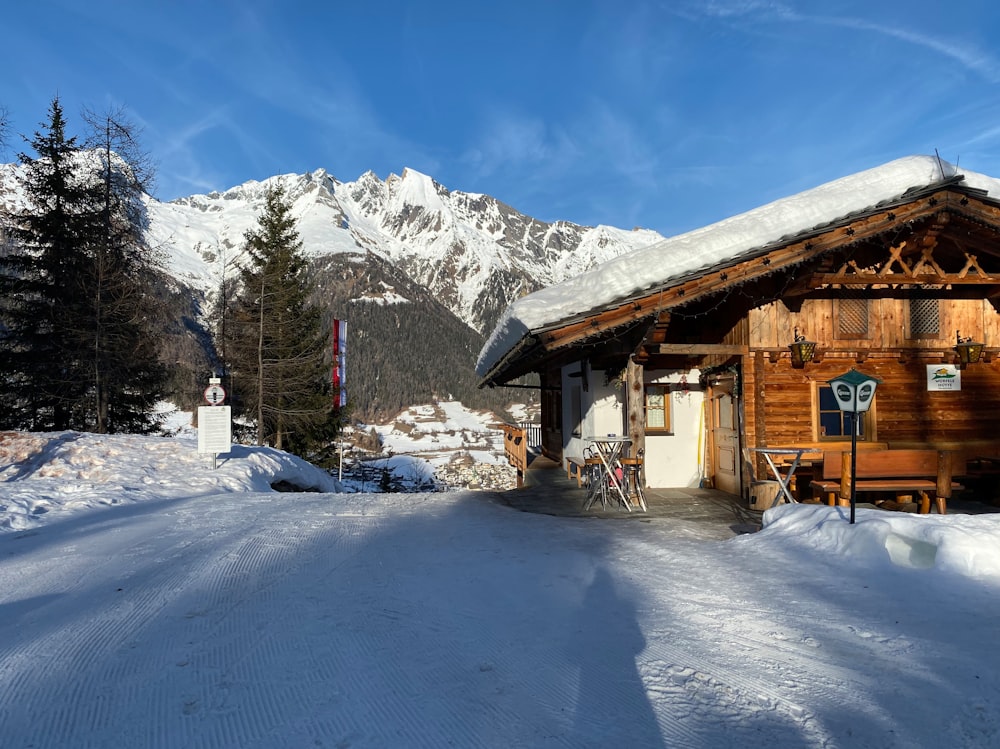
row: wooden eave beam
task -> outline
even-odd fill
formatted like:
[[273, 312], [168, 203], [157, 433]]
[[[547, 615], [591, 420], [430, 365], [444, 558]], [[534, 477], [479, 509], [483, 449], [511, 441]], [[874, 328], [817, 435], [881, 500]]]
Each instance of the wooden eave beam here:
[[[868, 288], [865, 293], [867, 298], [894, 299], [952, 299], [961, 300], [990, 299], [1000, 296], [1000, 287], [996, 283], [992, 285], [984, 284], [978, 286], [967, 284], [946, 288], [936, 286], [926, 287], [912, 286], [904, 284], [895, 285], [877, 284]], [[844, 291], [840, 288], [826, 287], [816, 289], [809, 293], [802, 295], [802, 299], [816, 300], [821, 299], [843, 299]], [[855, 282], [850, 285], [855, 288], [861, 285]]]
[[586, 339], [604, 334], [613, 329], [653, 315], [661, 305], [656, 297], [647, 298], [613, 308], [585, 319], [540, 333], [538, 337], [544, 347], [550, 350], [570, 345]]
[[682, 343], [666, 343], [658, 345], [658, 354], [695, 356], [724, 354], [729, 355], [749, 355], [749, 349], [748, 345], [730, 344], [718, 344], [696, 343], [692, 344]]
[[815, 286], [830, 285], [869, 286], [932, 285], [972, 286], [988, 286], [1000, 283], [1000, 276], [990, 275], [986, 276], [947, 274], [922, 274], [914, 275], [896, 274], [880, 276], [873, 274], [816, 274], [811, 277], [811, 283]]

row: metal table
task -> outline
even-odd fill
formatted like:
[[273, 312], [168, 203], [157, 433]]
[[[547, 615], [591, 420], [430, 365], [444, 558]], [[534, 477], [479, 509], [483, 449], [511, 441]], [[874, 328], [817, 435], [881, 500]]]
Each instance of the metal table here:
[[[593, 446], [601, 460], [603, 471], [602, 480], [608, 482], [612, 491], [616, 493], [621, 504], [627, 511], [631, 512], [631, 507], [623, 487], [624, 471], [620, 479], [615, 469], [620, 467], [619, 460], [625, 447], [632, 443], [629, 437], [614, 435], [605, 436], [591, 436], [586, 438]], [[595, 499], [592, 493], [583, 509], [588, 509]]]
[[[810, 451], [806, 448], [776, 448], [758, 447], [749, 449], [749, 451], [762, 454], [772, 473], [780, 486], [771, 505], [772, 508], [778, 504], [779, 499], [783, 494], [789, 503], [797, 503], [790, 490], [791, 481], [804, 453]], [[774, 462], [775, 456], [793, 456], [787, 474], [783, 476]]]

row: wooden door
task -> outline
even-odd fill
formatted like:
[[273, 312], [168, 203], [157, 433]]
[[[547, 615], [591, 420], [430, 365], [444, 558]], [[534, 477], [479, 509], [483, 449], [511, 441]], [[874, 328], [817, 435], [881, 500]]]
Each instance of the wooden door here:
[[723, 380], [712, 386], [710, 394], [709, 427], [711, 431], [710, 440], [712, 447], [712, 483], [715, 488], [736, 495], [741, 495], [740, 449], [737, 410], [739, 401], [733, 396], [733, 380]]

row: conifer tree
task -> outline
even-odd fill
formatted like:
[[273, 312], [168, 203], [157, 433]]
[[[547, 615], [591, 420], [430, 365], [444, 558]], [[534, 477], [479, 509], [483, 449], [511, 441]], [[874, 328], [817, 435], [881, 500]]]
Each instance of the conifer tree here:
[[7, 354], [3, 363], [0, 420], [9, 427], [43, 430], [64, 430], [79, 426], [77, 406], [83, 399], [84, 386], [78, 377], [82, 353], [73, 332], [85, 310], [85, 253], [79, 251], [90, 219], [87, 188], [80, 176], [77, 140], [66, 135], [66, 124], [58, 97], [51, 103], [48, 120], [30, 142], [38, 158], [20, 154], [22, 186], [29, 205], [14, 214], [10, 229], [10, 247], [0, 271], [4, 342]]
[[38, 430], [149, 432], [157, 425], [152, 408], [160, 393], [165, 373], [155, 358], [154, 339], [149, 329], [151, 266], [142, 238], [145, 228], [140, 186], [132, 176], [135, 172], [115, 151], [120, 130], [112, 132], [109, 118], [106, 140], [90, 144], [103, 146], [84, 150], [69, 135], [58, 97], [50, 105], [49, 120], [30, 142], [36, 156], [20, 155], [22, 187], [27, 205], [12, 217], [8, 249], [0, 260], [0, 331], [7, 354], [0, 368], [0, 426]]
[[335, 437], [337, 426], [330, 385], [329, 335], [324, 326], [320, 309], [308, 301], [313, 288], [306, 272], [308, 268], [290, 206], [281, 187], [268, 189], [257, 227], [245, 233], [247, 260], [240, 270], [240, 285], [229, 327], [233, 335], [228, 347], [232, 388], [245, 416], [256, 424], [256, 444], [269, 444], [307, 457]]
[[0, 151], [6, 148], [8, 135], [9, 121], [9, 114], [6, 107], [0, 106]]
[[143, 195], [150, 187], [151, 174], [146, 156], [138, 146], [135, 127], [120, 109], [103, 115], [85, 110], [84, 119], [91, 131], [87, 142], [89, 164], [93, 165], [92, 190], [97, 219], [89, 242], [90, 254], [88, 286], [92, 312], [80, 335], [91, 352], [86, 374], [92, 387], [94, 430], [98, 432], [148, 432], [157, 424], [152, 413], [166, 381], [166, 371], [156, 357], [156, 338], [152, 333], [153, 312], [156, 305], [152, 291], [157, 263], [144, 237], [148, 222]]

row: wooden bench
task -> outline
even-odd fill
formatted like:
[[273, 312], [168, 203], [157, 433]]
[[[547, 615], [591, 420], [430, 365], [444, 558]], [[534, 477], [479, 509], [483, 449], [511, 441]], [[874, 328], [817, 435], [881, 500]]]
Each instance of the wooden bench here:
[[[930, 513], [930, 500], [933, 495], [938, 513], [946, 515], [946, 504], [953, 491], [963, 489], [962, 485], [952, 480], [952, 454], [948, 451], [910, 449], [858, 451], [857, 456], [855, 493], [893, 493], [897, 502], [905, 496], [919, 495], [919, 513], [924, 514]], [[810, 482], [814, 497], [826, 499], [829, 505], [849, 504], [851, 495], [851, 452], [828, 451], [823, 453], [822, 477]]]
[[567, 478], [571, 480], [575, 478], [578, 484], [578, 488], [583, 486], [583, 481], [585, 464], [583, 458], [566, 457]]

